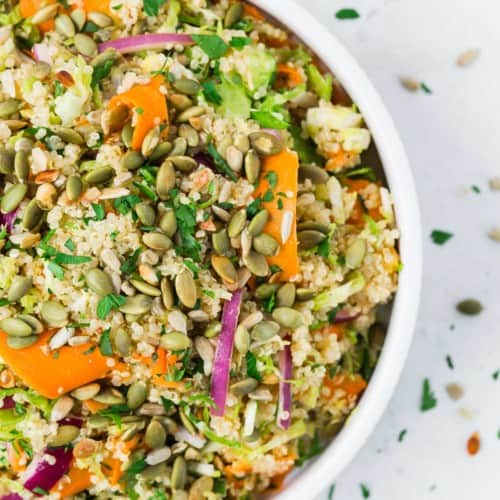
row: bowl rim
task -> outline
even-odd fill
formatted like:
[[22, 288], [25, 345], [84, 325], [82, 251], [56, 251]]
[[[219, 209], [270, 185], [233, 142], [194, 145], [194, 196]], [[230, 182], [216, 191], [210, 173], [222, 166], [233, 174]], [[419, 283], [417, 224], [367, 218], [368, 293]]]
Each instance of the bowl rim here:
[[275, 498], [281, 500], [312, 499], [333, 482], [342, 470], [348, 465], [371, 434], [389, 402], [399, 379], [412, 341], [419, 305], [422, 271], [422, 240], [419, 208], [414, 180], [408, 159], [392, 118], [370, 80], [353, 56], [337, 38], [311, 14], [294, 0], [250, 0], [258, 7], [279, 21], [314, 51], [339, 80], [361, 111], [375, 142], [393, 199], [398, 228], [401, 232], [399, 243], [400, 253], [404, 267], [400, 274], [398, 289], [395, 296], [385, 342], [377, 366], [368, 386], [355, 411], [351, 414], [342, 430], [317, 459], [299, 471]]

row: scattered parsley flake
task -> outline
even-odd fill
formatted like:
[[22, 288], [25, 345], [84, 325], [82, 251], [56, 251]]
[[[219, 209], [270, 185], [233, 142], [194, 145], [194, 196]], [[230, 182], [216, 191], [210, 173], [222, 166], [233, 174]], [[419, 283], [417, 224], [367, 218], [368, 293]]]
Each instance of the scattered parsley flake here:
[[207, 147], [207, 151], [214, 161], [216, 167], [219, 172], [225, 175], [230, 178], [233, 182], [237, 182], [237, 177], [235, 173], [229, 166], [224, 158], [220, 154], [215, 147], [211, 141]]
[[438, 245], [442, 245], [444, 244], [453, 237], [453, 234], [442, 230], [433, 230], [431, 234], [431, 238], [434, 243]]
[[472, 185], [471, 188], [471, 190], [477, 194], [480, 194], [481, 192], [480, 188], [476, 185]]
[[120, 214], [125, 215], [131, 211], [136, 205], [142, 201], [142, 200], [138, 195], [133, 194], [117, 198], [113, 202], [113, 206]]
[[360, 15], [356, 9], [350, 8], [345, 8], [338, 10], [335, 15], [336, 18], [340, 20], [351, 20], [360, 18]]
[[420, 86], [422, 90], [423, 91], [428, 94], [432, 94], [432, 90], [423, 82], [421, 82]]
[[360, 486], [362, 497], [364, 499], [368, 499], [370, 496], [370, 491], [368, 487], [365, 484], [361, 483]]
[[246, 366], [247, 376], [253, 378], [258, 381], [262, 381], [262, 377], [257, 368], [257, 359], [255, 355], [250, 351], [247, 351], [245, 358], [246, 360]]
[[235, 48], [238, 50], [240, 50], [246, 46], [251, 44], [252, 43], [252, 39], [248, 37], [232, 37], [232, 38], [229, 43], [231, 47]]
[[454, 363], [450, 355], [447, 355], [446, 357], [446, 361], [449, 368], [452, 370], [454, 369]]
[[398, 442], [402, 442], [404, 439], [407, 433], [407, 429], [402, 429], [398, 436]]
[[64, 278], [64, 270], [60, 265], [53, 261], [49, 261], [48, 268], [55, 278], [59, 280], [63, 280]]
[[96, 88], [104, 78], [108, 77], [115, 62], [112, 57], [101, 64], [94, 66], [92, 75], [91, 84], [91, 88]]
[[216, 295], [215, 294], [212, 290], [208, 290], [204, 289], [203, 288], [202, 293], [205, 295], [213, 299], [215, 299]]
[[129, 276], [135, 272], [137, 268], [137, 261], [139, 256], [141, 252], [141, 248], [137, 248], [122, 264], [120, 267], [120, 271], [124, 274], [128, 276]]
[[276, 172], [271, 170], [265, 175], [265, 179], [269, 182], [270, 187], [273, 189], [275, 189], [278, 181], [278, 176]]
[[277, 207], [280, 211], [281, 210], [283, 209], [283, 202], [281, 198], [279, 198], [277, 202]]
[[116, 230], [114, 230], [114, 231], [110, 233], [110, 237], [111, 241], [115, 241], [117, 237], [119, 234], [120, 233]]
[[431, 388], [429, 379], [425, 378], [423, 382], [421, 399], [420, 410], [423, 412], [430, 410], [436, 407], [437, 403], [437, 400]]
[[49, 492], [41, 487], [37, 486], [32, 491], [37, 494], [40, 495], [45, 496], [49, 495]]
[[105, 212], [104, 205], [99, 203], [92, 203], [92, 207], [95, 215], [94, 218], [95, 221], [100, 221], [104, 220], [105, 216]]
[[268, 189], [264, 194], [262, 198], [263, 201], [266, 202], [270, 202], [274, 200], [274, 196], [272, 190], [270, 189]]
[[333, 500], [333, 497], [335, 489], [335, 484], [332, 484], [329, 489], [328, 494], [328, 500]]
[[87, 256], [78, 256], [66, 254], [61, 252], [57, 252], [54, 257], [53, 263], [60, 265], [71, 265], [87, 263], [93, 260], [92, 258]]
[[497, 381], [500, 375], [500, 370], [496, 370], [492, 375], [493, 380]]

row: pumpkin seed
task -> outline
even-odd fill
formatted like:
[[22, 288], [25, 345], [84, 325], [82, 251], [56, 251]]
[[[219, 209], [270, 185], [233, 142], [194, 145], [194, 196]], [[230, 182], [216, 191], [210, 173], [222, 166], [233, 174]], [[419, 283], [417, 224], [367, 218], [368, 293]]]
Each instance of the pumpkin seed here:
[[185, 270], [176, 276], [175, 281], [175, 290], [178, 297], [182, 304], [188, 308], [192, 309], [195, 305], [197, 300], [197, 290], [195, 281], [190, 272]]
[[97, 11], [90, 11], [92, 12], [88, 12], [87, 16], [88, 20], [92, 22], [96, 25], [101, 28], [105, 28], [110, 26], [114, 24], [113, 19], [109, 16], [101, 12]]
[[169, 154], [169, 156], [180, 156], [185, 155], [187, 148], [187, 141], [185, 138], [181, 137], [177, 137], [174, 141], [172, 149]]
[[412, 77], [400, 76], [399, 78], [400, 82], [404, 88], [405, 87], [408, 91], [415, 92], [421, 89], [421, 84], [419, 81]]
[[144, 164], [144, 159], [140, 152], [133, 150], [129, 150], [122, 158], [121, 162], [123, 167], [128, 170], [136, 170]]
[[40, 311], [41, 316], [44, 321], [50, 326], [61, 327], [65, 325], [67, 321], [68, 313], [66, 309], [63, 305], [58, 302], [54, 301], [47, 301], [42, 303]]
[[164, 334], [160, 338], [160, 346], [165, 349], [171, 351], [175, 351], [188, 349], [191, 345], [191, 341], [189, 337], [183, 333], [177, 332], [173, 332]]
[[79, 387], [71, 392], [71, 395], [76, 399], [80, 401], [84, 401], [92, 399], [100, 392], [101, 388], [98, 383], [91, 383], [86, 385]]
[[200, 140], [198, 132], [194, 128], [187, 124], [181, 124], [178, 131], [179, 137], [182, 137], [186, 139], [188, 146], [193, 147], [198, 147]]
[[261, 321], [251, 329], [251, 337], [257, 341], [262, 342], [268, 341], [273, 337], [279, 333], [280, 327], [276, 322], [272, 321]]
[[133, 279], [131, 279], [130, 282], [138, 291], [146, 295], [154, 297], [158, 297], [161, 295], [161, 291], [157, 288], [144, 281]]
[[327, 235], [329, 234], [330, 230], [329, 226], [326, 224], [322, 224], [317, 222], [311, 221], [305, 221], [307, 222], [302, 222], [298, 224], [297, 229], [298, 231], [307, 230], [312, 230], [319, 231]]
[[0, 321], [0, 330], [13, 337], [28, 337], [32, 335], [33, 331], [31, 326], [27, 323], [17, 318], [5, 318]]
[[141, 152], [144, 157], [148, 157], [154, 150], [158, 146], [160, 138], [160, 130], [159, 126], [155, 126], [147, 133], [143, 140], [141, 148]]
[[145, 383], [140, 381], [136, 381], [129, 388], [127, 392], [127, 405], [130, 409], [134, 410], [140, 407], [144, 403], [147, 398], [147, 387]]
[[136, 424], [130, 424], [122, 433], [120, 437], [121, 441], [125, 442], [129, 441], [141, 430], [140, 425]]
[[87, 424], [90, 428], [95, 429], [102, 429], [111, 425], [112, 421], [109, 417], [98, 415], [90, 415], [87, 420]]
[[212, 244], [213, 248], [218, 254], [223, 255], [228, 254], [231, 250], [231, 246], [227, 231], [223, 229], [219, 231], [212, 234]]
[[271, 236], [267, 234], [263, 233], [254, 237], [252, 241], [253, 248], [259, 253], [265, 256], [273, 256], [277, 254], [279, 250], [280, 246], [276, 240]]
[[176, 170], [184, 172], [189, 172], [193, 170], [197, 167], [197, 163], [195, 159], [187, 156], [174, 156], [170, 155], [169, 159], [173, 164]]
[[83, 28], [85, 24], [86, 20], [86, 12], [80, 9], [76, 9], [71, 12], [70, 16], [72, 20], [80, 32]]
[[248, 226], [248, 232], [250, 236], [254, 237], [260, 234], [263, 230], [269, 219], [269, 213], [266, 209], [262, 209], [256, 214], [250, 222]]
[[272, 311], [272, 318], [282, 326], [286, 328], [297, 328], [304, 324], [302, 316], [298, 311], [289, 307], [278, 307]]
[[114, 177], [115, 173], [114, 169], [110, 166], [103, 166], [95, 169], [89, 172], [83, 177], [83, 181], [87, 184], [91, 186], [100, 185], [108, 182]]
[[329, 179], [328, 173], [322, 168], [315, 165], [301, 165], [298, 170], [299, 182], [303, 183], [307, 178], [314, 184], [326, 184]]
[[[131, 147], [134, 130], [133, 129], [131, 122], [129, 122], [124, 125], [122, 129], [121, 136], [122, 140], [126, 147]], [[128, 109], [126, 112], [128, 116]]]
[[165, 443], [167, 435], [165, 429], [161, 423], [155, 420], [152, 420], [146, 429], [145, 436], [145, 443], [149, 448], [153, 449], [157, 449], [162, 447]]
[[111, 48], [108, 48], [103, 52], [97, 55], [97, 56], [93, 58], [90, 64], [94, 67], [102, 65], [108, 62], [108, 61], [112, 61], [114, 62], [118, 57], [118, 53], [115, 49]]
[[483, 309], [482, 304], [478, 300], [474, 299], [467, 299], [458, 303], [456, 307], [459, 312], [465, 315], [477, 315], [481, 313]]
[[248, 330], [242, 325], [238, 325], [235, 334], [235, 346], [237, 350], [240, 354], [245, 355], [249, 349], [250, 341], [250, 336]]
[[57, 199], [58, 192], [56, 188], [53, 184], [47, 183], [42, 183], [38, 188], [36, 192], [35, 199], [39, 209], [46, 211], [51, 210], [55, 206]]
[[76, 32], [75, 26], [72, 20], [68, 15], [64, 14], [59, 14], [55, 19], [54, 24], [55, 22], [55, 27], [56, 31], [65, 37], [70, 38], [74, 36]]
[[143, 294], [139, 294], [131, 297], [128, 297], [123, 305], [119, 309], [122, 313], [134, 315], [139, 316], [146, 313], [151, 309], [152, 305], [152, 298]]
[[126, 399], [121, 392], [116, 389], [112, 388], [106, 388], [96, 395], [93, 399], [98, 402], [110, 405], [120, 404], [124, 404], [126, 401]]
[[161, 292], [162, 302], [164, 306], [167, 310], [172, 309], [174, 302], [174, 298], [172, 285], [169, 279], [165, 277], [162, 280], [160, 286]]
[[12, 281], [11, 285], [9, 288], [7, 296], [7, 300], [11, 302], [15, 302], [22, 298], [32, 287], [32, 277], [15, 276]]
[[177, 117], [177, 122], [180, 123], [184, 123], [189, 121], [190, 119], [199, 117], [205, 114], [205, 109], [203, 107], [199, 106], [193, 106], [189, 108], [188, 108], [180, 113]]
[[33, 333], [38, 335], [42, 333], [44, 331], [44, 327], [42, 323], [35, 316], [28, 314], [18, 314], [17, 319], [21, 320], [26, 323], [31, 327]]
[[313, 248], [322, 242], [326, 237], [324, 233], [314, 230], [304, 230], [297, 233], [299, 244], [299, 250], [308, 250]]
[[69, 127], [57, 126], [52, 127], [52, 131], [57, 135], [64, 141], [71, 144], [79, 145], [83, 145], [85, 142], [82, 136], [77, 131]]
[[171, 208], [164, 213], [160, 219], [159, 224], [160, 229], [169, 237], [172, 238], [177, 230], [177, 221], [175, 213]]
[[345, 257], [347, 267], [351, 269], [355, 269], [360, 267], [365, 257], [367, 250], [367, 245], [366, 240], [362, 238], [358, 238], [349, 246], [346, 252]]
[[146, 456], [145, 460], [148, 465], [157, 465], [168, 460], [171, 455], [171, 451], [169, 447], [165, 446], [164, 447], [156, 449], [152, 451]]
[[292, 307], [295, 301], [296, 291], [294, 283], [286, 283], [279, 289], [276, 296], [277, 300], [277, 305], [280, 307]]
[[[124, 105], [120, 105], [110, 109], [106, 109], [102, 114], [101, 119], [101, 126], [105, 135], [122, 130], [122, 140], [123, 138], [123, 129], [130, 116], [130, 111], [128, 107]], [[133, 130], [131, 128], [130, 135], [130, 141], [132, 141]], [[126, 142], [128, 148], [130, 147]]]
[[7, 347], [14, 349], [23, 349], [28, 347], [36, 343], [39, 339], [37, 335], [32, 335], [24, 337], [7, 336]]
[[73, 407], [75, 402], [71, 397], [67, 396], [63, 396], [58, 398], [53, 407], [50, 414], [50, 419], [49, 417], [50, 422], [56, 422], [63, 419], [69, 414]]
[[18, 111], [22, 105], [22, 102], [14, 98], [9, 98], [0, 102], [0, 118], [4, 119], [9, 117]]
[[111, 333], [110, 337], [114, 350], [115, 351], [122, 356], [128, 356], [130, 353], [132, 343], [129, 335], [127, 331], [123, 328], [119, 328]]
[[70, 201], [77, 201], [80, 196], [83, 188], [83, 184], [81, 178], [77, 175], [70, 175], [67, 180], [66, 185], [66, 195]]
[[187, 469], [185, 460], [182, 456], [178, 456], [175, 460], [172, 468], [171, 485], [172, 490], [183, 490], [187, 479]]
[[28, 158], [29, 153], [25, 150], [21, 150], [16, 153], [14, 161], [14, 169], [17, 179], [21, 182], [25, 181], [29, 177], [30, 168]]
[[156, 465], [146, 467], [140, 474], [143, 479], [149, 480], [153, 480], [158, 478], [165, 477], [167, 473], [165, 461]]
[[15, 152], [11, 150], [2, 149], [0, 152], [0, 173], [2, 174], [9, 175], [13, 173], [14, 169], [15, 156]]
[[94, 57], [97, 53], [98, 48], [96, 42], [90, 37], [84, 34], [79, 33], [74, 36], [74, 45], [77, 51], [83, 55], [89, 57]]
[[156, 213], [153, 207], [147, 203], [143, 202], [138, 204], [134, 208], [136, 213], [141, 223], [146, 226], [150, 226], [154, 225], [156, 217]]
[[180, 78], [175, 80], [172, 85], [175, 89], [183, 94], [187, 95], [192, 96], [196, 95], [201, 89], [201, 85], [196, 80], [185, 78]]
[[101, 296], [105, 296], [111, 294], [113, 291], [113, 284], [111, 278], [107, 273], [103, 271], [98, 268], [92, 268], [85, 273], [85, 278], [87, 286], [95, 293]]
[[244, 166], [245, 174], [248, 180], [251, 184], [255, 184], [259, 178], [261, 166], [261, 162], [259, 157], [257, 153], [254, 149], [250, 149], [245, 156], [244, 162]]
[[162, 159], [170, 153], [173, 147], [171, 143], [167, 141], [158, 144], [151, 154], [149, 158], [150, 162], [154, 162]]
[[236, 2], [229, 7], [224, 18], [224, 28], [230, 28], [242, 18], [244, 13], [244, 8], [242, 3]]
[[211, 477], [207, 476], [202, 476], [195, 480], [191, 486], [189, 490], [188, 500], [203, 500], [209, 496], [208, 493], [212, 492], [214, 485], [214, 481]]
[[262, 131], [250, 133], [249, 137], [252, 147], [260, 154], [264, 156], [276, 155], [282, 151], [283, 147], [283, 142], [281, 139], [270, 133]]
[[6, 190], [0, 204], [0, 209], [3, 214], [7, 213], [15, 210], [20, 204], [24, 198], [27, 192], [27, 185], [23, 184], [14, 184]]
[[170, 102], [177, 111], [181, 111], [181, 112], [191, 107], [193, 103], [191, 99], [185, 95], [181, 94], [172, 94], [168, 96], [168, 98]]
[[261, 277], [266, 277], [269, 273], [269, 266], [265, 257], [262, 255], [254, 251], [250, 251], [247, 255], [243, 255], [242, 259], [246, 267], [255, 275]]
[[151, 232], [143, 235], [143, 241], [146, 246], [154, 250], [162, 251], [166, 251], [172, 247], [172, 242], [170, 238], [164, 234], [157, 232]]
[[238, 279], [238, 275], [236, 270], [230, 259], [224, 256], [220, 255], [213, 254], [211, 257], [211, 263], [212, 267], [218, 275], [225, 282], [230, 284], [234, 284]]
[[49, 76], [51, 72], [51, 66], [47, 63], [42, 61], [38, 61], [33, 65], [32, 70], [32, 75], [36, 78], [42, 80]]
[[35, 25], [41, 24], [53, 18], [56, 14], [59, 8], [59, 3], [48, 5], [38, 10], [30, 19], [32, 24]]
[[54, 447], [60, 447], [65, 446], [72, 442], [78, 437], [80, 433], [80, 429], [76, 426], [70, 425], [60, 425], [57, 430], [56, 434], [51, 438], [48, 441], [49, 446]]
[[157, 174], [156, 183], [156, 188], [158, 195], [160, 199], [164, 200], [168, 199], [170, 194], [170, 190], [174, 188], [176, 183], [176, 174], [175, 170], [174, 165], [169, 158], [163, 162]]
[[230, 390], [235, 396], [240, 397], [247, 395], [254, 391], [258, 386], [258, 381], [253, 378], [247, 378], [235, 383], [230, 386]]
[[43, 211], [39, 206], [36, 199], [32, 199], [25, 208], [23, 213], [22, 224], [24, 228], [28, 230], [32, 230], [38, 225], [41, 220], [43, 215]]
[[296, 299], [299, 301], [305, 301], [310, 300], [314, 297], [315, 293], [314, 291], [309, 289], [303, 288], [298, 288], [296, 291]]
[[241, 209], [234, 214], [229, 222], [228, 226], [227, 233], [230, 238], [236, 238], [243, 230], [245, 226], [246, 222], [246, 209]]
[[227, 163], [232, 170], [236, 172], [240, 172], [243, 164], [243, 153], [237, 148], [233, 145], [229, 145], [225, 153]]
[[276, 293], [279, 287], [279, 284], [275, 283], [265, 283], [263, 284], [258, 286], [255, 291], [255, 295], [261, 300], [266, 299], [270, 297], [275, 293]]

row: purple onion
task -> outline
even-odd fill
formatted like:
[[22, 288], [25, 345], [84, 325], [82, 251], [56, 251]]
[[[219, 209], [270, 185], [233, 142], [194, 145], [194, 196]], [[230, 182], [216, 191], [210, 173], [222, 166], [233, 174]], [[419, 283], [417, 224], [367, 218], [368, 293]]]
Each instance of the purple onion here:
[[73, 417], [66, 417], [58, 421], [59, 426], [60, 425], [70, 425], [76, 427], [81, 428], [83, 424], [83, 420], [81, 418]]
[[197, 162], [197, 163], [205, 166], [215, 171], [216, 171], [216, 167], [215, 163], [213, 159], [207, 152], [203, 151], [196, 151], [198, 152], [194, 153], [193, 157]]
[[348, 322], [353, 320], [359, 317], [361, 313], [359, 312], [353, 312], [346, 309], [343, 309], [336, 314], [334, 322], [336, 324]]
[[0, 410], [5, 410], [15, 408], [15, 402], [12, 396], [5, 396], [0, 402]]
[[[285, 430], [289, 428], [291, 420], [292, 398], [290, 381], [292, 377], [292, 359], [290, 346], [286, 345], [283, 350], [279, 354], [279, 364], [281, 375], [279, 387], [278, 426]], [[286, 415], [282, 416], [284, 412]]]
[[0, 214], [0, 226], [4, 226], [9, 233], [13, 232], [12, 231], [15, 220], [17, 213], [17, 209], [14, 210], [5, 214], [1, 213]]
[[152, 49], [164, 49], [168, 45], [173, 44], [192, 45], [194, 42], [191, 36], [186, 34], [166, 33], [152, 33], [121, 38], [108, 41], [99, 44], [99, 51], [103, 52], [107, 49], [113, 49], [121, 53], [129, 53]]
[[23, 500], [23, 498], [20, 494], [16, 493], [9, 493], [9, 494], [1, 496], [0, 499], [1, 500]]

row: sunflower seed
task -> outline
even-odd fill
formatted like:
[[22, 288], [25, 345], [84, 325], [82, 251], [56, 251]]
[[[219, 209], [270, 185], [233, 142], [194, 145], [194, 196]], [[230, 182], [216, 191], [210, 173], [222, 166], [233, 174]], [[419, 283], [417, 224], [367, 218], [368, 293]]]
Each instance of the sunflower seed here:
[[458, 56], [457, 61], [457, 65], [461, 67], [469, 66], [471, 64], [477, 60], [480, 54], [480, 49], [476, 48], [472, 48], [472, 49], [467, 50]]

